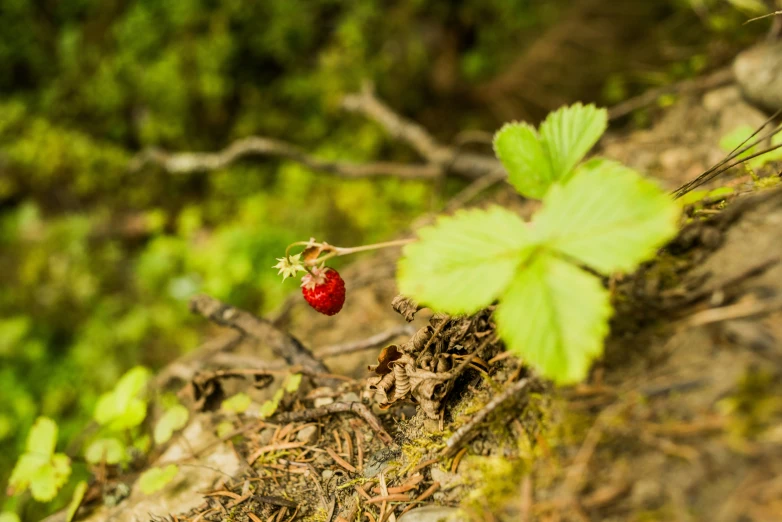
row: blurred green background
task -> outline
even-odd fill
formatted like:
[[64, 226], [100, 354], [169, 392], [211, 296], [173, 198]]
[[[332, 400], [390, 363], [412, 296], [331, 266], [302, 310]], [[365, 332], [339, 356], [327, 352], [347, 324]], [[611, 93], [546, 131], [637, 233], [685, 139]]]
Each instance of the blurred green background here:
[[[538, 119], [560, 104], [580, 99], [609, 105], [651, 87], [691, 76], [721, 65], [768, 26], [741, 27], [746, 17], [723, 1], [503, 0], [268, 0], [250, 3], [237, 0], [0, 0], [0, 467], [0, 508], [22, 511], [29, 521], [63, 503], [68, 490], [51, 506], [32, 505], [28, 498], [3, 498], [2, 491], [31, 424], [39, 414], [58, 420], [62, 448], [85, 428], [99, 394], [110, 388], [124, 371], [138, 363], [155, 369], [199, 344], [204, 321], [189, 317], [185, 301], [195, 292], [204, 292], [259, 314], [270, 313], [297, 284], [283, 283], [271, 268], [288, 243], [313, 236], [342, 246], [388, 239], [422, 212], [435, 210], [465, 182], [412, 182], [395, 179], [343, 180], [275, 159], [244, 161], [217, 172], [171, 175], [151, 165], [132, 173], [127, 164], [143, 147], [158, 146], [173, 151], [221, 149], [235, 139], [256, 134], [297, 143], [320, 157], [356, 161], [419, 161], [403, 144], [395, 143], [375, 124], [340, 110], [340, 100], [370, 79], [390, 107], [422, 123], [446, 143], [467, 128], [491, 132], [507, 119]], [[649, 115], [642, 112], [622, 125], [642, 125]]]

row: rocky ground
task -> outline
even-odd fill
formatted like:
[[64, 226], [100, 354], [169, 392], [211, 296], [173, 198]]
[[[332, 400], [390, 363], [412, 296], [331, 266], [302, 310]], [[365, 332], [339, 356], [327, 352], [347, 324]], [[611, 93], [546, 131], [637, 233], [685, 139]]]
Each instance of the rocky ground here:
[[[274, 318], [275, 327], [296, 337], [327, 366], [310, 366], [306, 356], [295, 369], [304, 373], [301, 385], [283, 393], [276, 413], [262, 421], [259, 406], [281, 389], [287, 365], [273, 362], [272, 348], [285, 341], [245, 323], [243, 336], [215, 325], [214, 339], [159, 374], [157, 387], [176, 390], [193, 411], [190, 423], [151, 464], [178, 463], [181, 472], [163, 491], [147, 497], [133, 483], [134, 476], [111, 477], [93, 485], [93, 500], [81, 508], [80, 520], [136, 521], [150, 519], [264, 521], [310, 520], [433, 521], [450, 514], [455, 520], [782, 521], [782, 255], [782, 188], [778, 187], [780, 163], [772, 163], [753, 172], [741, 164], [711, 182], [711, 187], [728, 186], [733, 190], [688, 206], [681, 235], [632, 277], [610, 281], [617, 311], [605, 356], [583, 385], [558, 390], [535, 378], [519, 360], [507, 356], [494, 336], [490, 308], [473, 317], [444, 317], [421, 309], [409, 323], [393, 308], [395, 251], [362, 258], [343, 272], [349, 298], [337, 317], [320, 316], [295, 299]], [[726, 156], [719, 139], [741, 125], [759, 127], [769, 116], [745, 99], [747, 76], [737, 64], [740, 82], [680, 95], [648, 130], [612, 134], [604, 139], [601, 153], [648, 173], [672, 190], [691, 180]], [[527, 213], [530, 206], [501, 186], [484, 192], [475, 204], [499, 203]], [[219, 398], [243, 390], [254, 400], [242, 415], [219, 410]], [[237, 326], [224, 308], [207, 313], [203, 315]], [[379, 335], [380, 339], [350, 353], [345, 345]], [[404, 374], [395, 375], [387, 363], [407, 357]]]

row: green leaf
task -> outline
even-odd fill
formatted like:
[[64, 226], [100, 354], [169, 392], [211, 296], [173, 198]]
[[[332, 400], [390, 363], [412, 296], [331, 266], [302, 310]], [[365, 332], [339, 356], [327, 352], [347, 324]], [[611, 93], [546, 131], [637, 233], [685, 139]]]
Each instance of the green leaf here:
[[251, 399], [246, 393], [238, 393], [222, 402], [221, 408], [227, 412], [242, 413], [250, 406]]
[[567, 107], [563, 107], [554, 112], [550, 113], [540, 127], [540, 137], [549, 159], [554, 181], [566, 182], [572, 175], [576, 166], [598, 141], [607, 128], [608, 117], [605, 109], [599, 109], [592, 105], [584, 105], [578, 103]]
[[509, 181], [519, 193], [528, 198], [541, 199], [555, 179], [549, 158], [534, 128], [526, 123], [511, 123], [503, 126], [495, 135], [493, 142], [495, 153], [507, 171]]
[[284, 389], [278, 389], [275, 394], [272, 398], [264, 402], [259, 409], [258, 418], [265, 419], [273, 415], [276, 411], [284, 395]]
[[85, 452], [85, 459], [92, 464], [97, 464], [105, 462], [107, 464], [117, 464], [124, 460], [125, 456], [125, 446], [117, 438], [104, 438], [93, 441], [87, 448]]
[[74, 519], [77, 511], [81, 504], [88, 487], [88, 483], [85, 481], [80, 481], [76, 486], [73, 495], [66, 512], [66, 522], [72, 522]]
[[118, 382], [114, 390], [116, 398], [119, 403], [126, 404], [136, 397], [144, 390], [151, 375], [148, 369], [140, 366], [136, 366], [125, 373]]
[[398, 284], [401, 293], [438, 310], [453, 314], [474, 312], [492, 303], [504, 290], [512, 278], [517, 267], [529, 253], [531, 247], [529, 230], [523, 220], [515, 214], [500, 207], [492, 207], [487, 210], [472, 210], [459, 212], [452, 217], [441, 218], [435, 226], [422, 228], [418, 233], [420, 240], [405, 247], [404, 254], [398, 265]]
[[56, 454], [43, 465], [38, 468], [33, 476], [30, 480], [30, 490], [34, 499], [40, 502], [48, 502], [54, 499], [61, 487], [66, 483], [71, 471], [70, 459], [66, 456], [62, 454]]
[[181, 405], [175, 405], [166, 411], [156, 424], [154, 431], [154, 439], [156, 444], [163, 444], [170, 439], [174, 432], [184, 427], [189, 419], [189, 412], [187, 408]]
[[0, 522], [20, 522], [20, 518], [19, 517], [16, 513], [12, 512], [4, 512], [0, 513]]
[[537, 240], [547, 246], [571, 257], [604, 274], [631, 271], [642, 261], [652, 258], [660, 247], [677, 233], [680, 207], [654, 183], [644, 179], [636, 172], [620, 164], [604, 160], [592, 160], [579, 168], [581, 172], [565, 185], [555, 185], [548, 194], [541, 209], [532, 221]]
[[144, 494], [149, 495], [154, 493], [164, 488], [175, 477], [178, 472], [178, 466], [171, 464], [164, 468], [154, 467], [147, 470], [139, 476], [139, 487]]
[[222, 439], [235, 430], [234, 424], [228, 421], [224, 421], [217, 425], [216, 432], [218, 437]]
[[55, 450], [57, 439], [57, 432], [58, 430], [56, 422], [49, 418], [45, 417], [38, 417], [27, 437], [26, 452], [38, 455], [42, 457], [47, 458], [53, 455]]
[[99, 424], [108, 426], [111, 430], [120, 431], [137, 426], [143, 421], [146, 415], [146, 402], [139, 398], [145, 388], [151, 373], [145, 368], [137, 366], [125, 373], [112, 391], [103, 394], [99, 399], [95, 409], [94, 418]]
[[302, 374], [297, 373], [295, 374], [291, 374], [287, 376], [284, 381], [283, 386], [286, 392], [291, 393], [296, 392], [299, 388], [302, 378]]
[[598, 278], [565, 261], [550, 255], [536, 255], [524, 270], [519, 271], [504, 296], [495, 313], [499, 333], [509, 350], [527, 363], [531, 364], [544, 376], [562, 384], [578, 382], [586, 376], [592, 360], [601, 354], [604, 339], [609, 330], [608, 321], [612, 313], [609, 296]]

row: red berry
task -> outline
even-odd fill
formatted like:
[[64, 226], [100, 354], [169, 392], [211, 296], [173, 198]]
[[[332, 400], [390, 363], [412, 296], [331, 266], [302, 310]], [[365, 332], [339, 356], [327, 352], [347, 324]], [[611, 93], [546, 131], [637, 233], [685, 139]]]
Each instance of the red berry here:
[[302, 293], [305, 299], [314, 309], [323, 314], [330, 316], [334, 315], [340, 311], [345, 301], [345, 285], [343, 280], [337, 271], [328, 267], [320, 269], [316, 268], [312, 269], [311, 273], [305, 275], [302, 279]]

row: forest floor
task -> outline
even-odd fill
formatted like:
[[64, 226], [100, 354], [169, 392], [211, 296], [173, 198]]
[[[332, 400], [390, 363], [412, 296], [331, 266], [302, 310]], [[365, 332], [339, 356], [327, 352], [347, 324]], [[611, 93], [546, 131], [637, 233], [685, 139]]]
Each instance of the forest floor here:
[[[751, 174], [741, 166], [711, 184], [734, 190], [687, 207], [688, 220], [677, 238], [634, 275], [609, 281], [616, 309], [604, 358], [596, 364], [587, 383], [559, 389], [537, 379], [519, 359], [508, 357], [494, 335], [491, 308], [471, 317], [447, 317], [395, 303], [412, 322], [393, 309], [396, 250], [362, 258], [342, 272], [349, 296], [342, 312], [334, 317], [318, 316], [300, 298], [290, 302], [271, 323], [248, 318], [233, 309], [195, 305], [201, 314], [244, 331], [244, 335], [215, 326], [215, 339], [166, 368], [156, 379], [157, 387], [177, 390], [193, 412], [190, 423], [150, 465], [179, 464], [180, 473], [163, 491], [145, 496], [128, 477], [110, 475], [93, 486], [95, 500], [82, 507], [83, 520], [264, 521], [433, 521], [450, 514], [454, 520], [782, 521], [782, 289], [782, 199], [777, 163]], [[738, 88], [732, 85], [682, 97], [647, 130], [606, 136], [600, 152], [650, 174], [671, 190], [694, 178], [726, 155], [717, 143], [738, 125], [760, 126], [767, 117], [741, 100]], [[261, 332], [253, 338], [253, 328], [272, 330], [272, 326], [301, 340], [328, 369], [303, 363], [289, 371], [303, 371], [302, 383], [279, 393], [288, 368], [274, 362], [270, 345], [286, 341]], [[485, 192], [477, 205], [500, 204], [529, 215], [532, 206], [502, 187]], [[220, 399], [241, 391], [254, 402], [241, 415], [220, 409]], [[259, 407], [276, 394], [278, 404], [275, 414], [266, 417]], [[117, 500], [122, 483], [131, 488]]]

